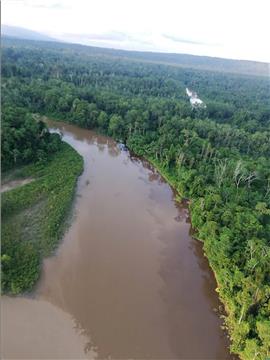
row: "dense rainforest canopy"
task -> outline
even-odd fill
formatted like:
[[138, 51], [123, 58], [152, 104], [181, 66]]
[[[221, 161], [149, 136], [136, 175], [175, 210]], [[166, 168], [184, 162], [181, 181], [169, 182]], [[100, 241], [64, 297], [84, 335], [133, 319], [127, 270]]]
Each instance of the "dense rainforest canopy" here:
[[7, 106], [4, 104], [2, 111], [2, 138], [1, 161], [2, 170], [6, 170], [15, 166], [37, 161], [42, 162], [46, 161], [50, 155], [58, 150], [60, 146], [60, 138], [58, 134], [51, 134], [44, 123], [41, 121], [35, 121], [31, 115], [25, 109], [14, 106]]
[[[7, 119], [13, 116], [11, 109], [15, 105], [32, 113], [44, 114], [105, 133], [125, 142], [132, 151], [149, 159], [168, 176], [181, 195], [191, 199], [190, 209], [193, 226], [196, 230], [196, 237], [204, 242], [204, 250], [215, 273], [218, 284], [218, 291], [227, 313], [225, 321], [232, 341], [231, 350], [245, 359], [264, 359], [270, 355], [270, 158], [270, 111], [269, 96], [270, 85], [269, 78], [207, 71], [142, 62], [136, 59], [112, 56], [91, 52], [91, 48], [40, 42], [7, 40], [4, 44], [2, 64], [2, 97]], [[14, 118], [3, 123], [3, 151], [5, 167], [15, 161], [16, 149], [22, 145], [26, 160], [32, 151], [40, 155], [35, 149], [35, 143], [28, 145], [25, 133], [31, 131], [38, 136], [46, 136], [40, 124], [32, 124], [27, 115], [14, 114]], [[186, 87], [196, 91], [207, 107], [191, 107], [185, 91]], [[17, 135], [11, 122], [16, 122], [19, 116], [26, 130]], [[53, 142], [45, 146], [55, 146]], [[16, 142], [12, 137], [15, 131]]]

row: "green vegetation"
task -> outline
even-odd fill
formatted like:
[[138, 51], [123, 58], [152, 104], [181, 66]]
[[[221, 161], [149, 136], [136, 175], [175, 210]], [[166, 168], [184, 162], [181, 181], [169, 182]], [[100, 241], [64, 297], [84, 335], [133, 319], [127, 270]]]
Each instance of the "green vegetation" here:
[[[242, 60], [234, 60], [221, 58], [217, 58], [205, 56], [200, 56], [185, 54], [130, 51], [115, 49], [104, 48], [74, 44], [57, 43], [56, 41], [50, 43], [49, 47], [70, 54], [78, 54], [89, 57], [97, 57], [101, 59], [112, 60], [117, 61], [121, 60], [144, 63], [148, 63], [168, 65], [172, 65], [176, 67], [191, 68], [202, 70], [206, 70], [241, 74], [265, 76], [269, 76], [269, 67], [268, 63]], [[49, 45], [38, 40], [53, 41], [50, 38], [44, 39], [44, 35], [40, 38], [41, 34], [29, 34], [29, 29], [25, 35], [25, 29], [14, 28], [12, 36], [20, 38], [18, 31], [24, 31], [24, 39], [28, 39], [37, 40], [35, 42], [27, 40], [17, 40], [14, 38], [5, 37], [5, 32], [4, 32], [6, 25], [3, 25], [3, 43], [14, 44], [19, 47], [32, 47], [47, 48]], [[14, 35], [14, 30], [16, 31], [17, 35]]]
[[41, 121], [36, 121], [30, 113], [23, 107], [17, 107], [4, 103], [2, 110], [2, 145], [1, 152], [2, 178], [7, 182], [15, 179], [34, 178], [31, 183], [11, 190], [2, 194], [2, 227], [1, 268], [2, 272], [1, 283], [3, 291], [15, 294], [31, 289], [39, 275], [41, 259], [52, 251], [56, 245], [61, 235], [64, 220], [70, 205], [77, 177], [82, 169], [82, 158], [71, 148], [62, 142], [59, 135], [49, 133], [47, 126]]
[[[270, 128], [269, 79], [265, 77], [253, 77], [167, 66], [118, 58], [79, 46], [33, 42], [8, 41], [4, 48], [2, 66], [3, 99], [6, 104], [16, 104], [33, 112], [50, 115], [87, 128], [92, 128], [124, 141], [132, 151], [149, 159], [157, 165], [181, 195], [191, 199], [190, 207], [192, 222], [198, 238], [203, 241], [204, 250], [215, 273], [219, 288], [219, 295], [227, 311], [226, 322], [232, 343], [231, 350], [244, 359], [264, 360], [270, 356], [270, 193]], [[186, 86], [195, 91], [206, 104], [206, 108], [192, 108], [185, 93]], [[3, 260], [4, 265], [10, 261], [8, 257]], [[33, 182], [24, 188], [35, 186]]]
[[2, 250], [1, 254], [2, 268], [2, 290], [9, 293], [17, 294], [31, 289], [35, 283], [39, 275], [41, 261], [42, 257], [49, 255], [56, 246], [64, 230], [64, 223], [73, 198], [73, 194], [77, 178], [83, 167], [82, 158], [68, 144], [62, 143], [59, 150], [45, 163], [37, 163], [28, 165], [21, 168], [19, 173], [21, 178], [26, 177], [36, 178], [33, 182], [6, 192], [2, 194]]
[[2, 111], [2, 132], [1, 163], [2, 170], [6, 170], [13, 167], [32, 162], [44, 162], [55, 152], [60, 148], [61, 142], [60, 138], [58, 134], [50, 134], [44, 122], [40, 121], [35, 121], [31, 115], [25, 109], [12, 106], [8, 106], [4, 105]]

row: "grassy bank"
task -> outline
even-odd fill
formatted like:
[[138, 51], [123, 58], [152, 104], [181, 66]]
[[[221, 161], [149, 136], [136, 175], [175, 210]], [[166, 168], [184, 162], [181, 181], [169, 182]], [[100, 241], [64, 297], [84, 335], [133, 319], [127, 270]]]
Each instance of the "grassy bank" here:
[[[42, 258], [49, 255], [56, 247], [63, 233], [67, 217], [72, 203], [74, 191], [77, 179], [83, 168], [83, 159], [69, 144], [62, 143], [59, 151], [53, 155], [49, 161], [44, 164], [33, 164], [25, 166], [14, 172], [14, 178], [35, 178], [33, 182], [6, 192], [2, 194], [2, 250], [1, 254], [2, 266], [2, 292], [16, 294], [31, 290], [39, 276]], [[12, 172], [7, 175], [12, 180]]]

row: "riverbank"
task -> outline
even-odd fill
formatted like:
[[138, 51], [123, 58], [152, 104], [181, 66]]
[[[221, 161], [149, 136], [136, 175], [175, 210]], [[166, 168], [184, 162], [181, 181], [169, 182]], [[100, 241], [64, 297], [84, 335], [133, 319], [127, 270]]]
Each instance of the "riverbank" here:
[[[227, 336], [232, 340], [231, 337], [233, 330], [232, 325], [232, 321], [231, 317], [234, 315], [230, 311], [228, 303], [224, 297], [220, 296], [220, 291], [223, 289], [219, 281], [218, 270], [211, 264], [208, 253], [204, 246], [203, 247], [204, 254], [213, 273], [217, 286], [215, 290], [218, 294], [219, 299], [222, 305], [222, 310], [218, 310], [219, 317], [222, 319], [223, 323], [222, 329], [226, 332]], [[186, 199], [181, 191], [181, 185], [174, 179], [173, 175], [168, 172], [158, 161], [149, 157], [145, 156], [145, 159], [150, 162], [153, 166], [159, 173], [164, 179], [172, 188], [175, 192], [175, 197], [176, 201], [180, 202]], [[196, 235], [199, 235], [199, 229], [194, 227], [193, 228], [192, 217], [193, 213], [191, 203], [192, 205], [192, 199], [187, 199], [187, 202], [189, 210], [191, 225], [195, 233], [193, 237], [199, 242], [204, 243], [204, 241]], [[233, 359], [237, 360], [239, 357], [234, 353], [232, 353]]]
[[[22, 167], [19, 172], [14, 171], [15, 177], [20, 176], [22, 180], [31, 178], [36, 180], [24, 185], [2, 193], [2, 250], [1, 254], [2, 270], [2, 293], [18, 294], [31, 290], [39, 277], [42, 259], [52, 253], [62, 236], [67, 224], [67, 219], [72, 202], [77, 179], [83, 169], [83, 159], [69, 144], [62, 143], [59, 151], [53, 155], [51, 159], [44, 164], [33, 164]], [[12, 173], [8, 177], [12, 181]]]
[[[46, 333], [42, 337], [41, 346], [35, 339], [48, 328], [54, 339], [58, 337], [60, 318], [65, 312], [74, 323], [65, 322], [60, 333], [66, 336], [61, 350], [62, 358], [70, 358], [70, 353], [67, 345], [75, 341], [86, 352], [84, 357], [91, 358], [87, 349], [97, 349], [97, 358], [156, 358], [185, 358], [230, 359], [227, 340], [221, 329], [221, 322], [215, 311], [219, 305], [214, 278], [202, 253], [201, 245], [190, 236], [189, 216], [186, 207], [176, 204], [173, 190], [149, 163], [120, 150], [113, 139], [61, 122], [48, 121], [47, 125], [51, 130], [62, 134], [62, 138], [84, 157], [84, 170], [76, 188], [76, 214], [57, 251], [57, 255], [46, 258], [42, 267], [42, 275], [35, 290], [33, 302], [26, 302], [8, 297], [4, 310], [12, 313], [6, 315], [6, 342], [4, 350], [7, 358], [11, 358], [15, 351], [25, 358], [57, 358], [58, 350]], [[48, 318], [47, 302], [54, 305], [57, 314]], [[37, 328], [34, 314], [37, 310], [42, 327]], [[81, 343], [72, 329], [86, 336]], [[78, 346], [73, 358], [82, 357]], [[16, 331], [19, 327], [26, 336], [21, 338]], [[17, 310], [16, 323], [13, 316], [12, 306]], [[16, 338], [10, 338], [7, 334], [13, 334]], [[25, 323], [24, 318], [30, 319]]]
[[[177, 180], [172, 173], [171, 173], [164, 167], [156, 159], [152, 158], [146, 154], [142, 155], [136, 153], [135, 149], [131, 149], [134, 153], [134, 155], [141, 157], [147, 160], [159, 173], [175, 192], [175, 200], [179, 202], [186, 200], [188, 205], [190, 216], [191, 221], [191, 225], [194, 231], [194, 238], [204, 244], [204, 240], [199, 236], [199, 230], [201, 230], [194, 225], [192, 220], [193, 214], [192, 203], [192, 199], [187, 199], [184, 194], [181, 185]], [[217, 286], [216, 291], [219, 295], [219, 299], [226, 310], [226, 314], [229, 314], [229, 309], [226, 303], [226, 300], [220, 296], [220, 290], [221, 286], [218, 280], [218, 272], [211, 263], [207, 252], [205, 248], [203, 247], [204, 252], [205, 256], [214, 275]], [[226, 322], [226, 318], [223, 311], [219, 315], [223, 320], [223, 322], [225, 318], [225, 323], [223, 324], [229, 334], [230, 332], [230, 328]], [[49, 118], [45, 115], [41, 115], [41, 119], [46, 122]], [[59, 118], [54, 118], [54, 120], [59, 121]], [[39, 114], [35, 116], [40, 116]]]
[[[157, 160], [150, 157], [145, 154], [145, 158], [154, 166], [170, 186], [175, 190], [176, 194], [176, 200], [179, 201], [183, 200], [183, 191], [181, 187], [181, 184], [177, 180], [174, 175], [170, 173], [167, 169], [162, 166]], [[217, 282], [218, 282], [218, 278], [215, 270], [210, 262], [209, 262], [215, 277]], [[191, 200], [189, 203], [190, 213], [191, 218], [192, 220], [193, 210], [192, 212]], [[195, 236], [197, 239], [199, 238], [198, 233], [197, 231]], [[206, 252], [206, 256], [208, 260], [209, 261], [209, 259], [207, 254]], [[222, 301], [225, 306], [226, 306], [226, 302]], [[44, 119], [44, 117], [41, 119], [46, 120], [46, 116]], [[195, 225], [194, 228], [196, 229]], [[199, 240], [202, 241], [203, 243], [203, 240]]]
[[[165, 169], [161, 166], [159, 162], [149, 157], [145, 157], [154, 167], [172, 188], [176, 194], [175, 199], [180, 202], [186, 199], [181, 192], [180, 186], [170, 173]], [[223, 306], [221, 313], [219, 310], [219, 315], [222, 320], [223, 318], [224, 324], [223, 328], [226, 330], [227, 334], [230, 334], [230, 328], [226, 322], [226, 315], [229, 316], [229, 309], [226, 303], [226, 300], [219, 296], [219, 298]], [[192, 207], [190, 206], [192, 203], [192, 199], [188, 199], [187, 203], [189, 210], [191, 225], [195, 233], [193, 237], [198, 241], [204, 243], [204, 241], [197, 236], [198, 233], [198, 229], [194, 228], [192, 224]], [[204, 253], [214, 275], [217, 286], [215, 290], [219, 295], [220, 289], [220, 285], [218, 281], [218, 276], [216, 270], [210, 262], [203, 246]], [[235, 354], [233, 358], [238, 359]]]

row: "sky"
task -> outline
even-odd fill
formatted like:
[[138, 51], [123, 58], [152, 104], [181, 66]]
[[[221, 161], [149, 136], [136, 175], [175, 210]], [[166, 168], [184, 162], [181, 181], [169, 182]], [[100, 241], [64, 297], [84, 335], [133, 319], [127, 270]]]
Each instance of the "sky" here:
[[270, 28], [270, 0], [126, 0], [2, 0], [2, 24], [17, 26], [44, 33], [61, 40], [89, 45], [131, 50], [183, 53], [270, 62], [270, 44], [269, 40]]

